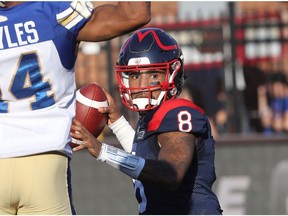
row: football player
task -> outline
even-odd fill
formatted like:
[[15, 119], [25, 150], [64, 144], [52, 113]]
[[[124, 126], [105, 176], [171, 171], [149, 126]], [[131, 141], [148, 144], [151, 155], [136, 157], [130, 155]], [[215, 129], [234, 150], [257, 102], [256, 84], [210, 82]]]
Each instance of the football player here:
[[216, 179], [214, 161], [215, 152], [214, 147], [215, 142], [212, 136], [209, 121], [203, 110], [192, 102], [178, 97], [182, 89], [185, 77], [182, 52], [175, 39], [163, 30], [156, 28], [145, 28], [135, 32], [122, 46], [116, 66], [116, 70], [122, 101], [129, 109], [139, 112], [139, 120], [135, 132], [125, 119], [120, 114], [111, 96], [106, 92], [109, 104], [109, 108], [100, 108], [99, 112], [108, 113], [110, 119], [108, 124], [126, 151], [98, 141], [83, 127], [79, 121], [75, 120], [72, 127], [76, 132], [71, 134], [74, 138], [83, 140], [83, 144], [73, 149], [77, 151], [86, 148], [97, 159], [110, 165], [121, 171], [134, 179], [135, 195], [139, 203], [139, 214], [166, 215], [174, 214], [197, 215], [207, 214], [212, 215], [223, 214], [217, 198], [212, 189], [213, 183]]
[[92, 3], [83, 1], [63, 2], [46, 1], [18, 2], [6, 1], [1, 3], [0, 13], [0, 141], [0, 214], [24, 214], [51, 215], [62, 214], [66, 215], [75, 213], [71, 200], [71, 190], [69, 161], [73, 152], [69, 145], [71, 138], [69, 134], [71, 125], [75, 112], [75, 86], [74, 67], [78, 46], [81, 41], [89, 41], [94, 42], [107, 40], [137, 29], [150, 21], [150, 2], [120, 2], [116, 5], [106, 4], [94, 8]]

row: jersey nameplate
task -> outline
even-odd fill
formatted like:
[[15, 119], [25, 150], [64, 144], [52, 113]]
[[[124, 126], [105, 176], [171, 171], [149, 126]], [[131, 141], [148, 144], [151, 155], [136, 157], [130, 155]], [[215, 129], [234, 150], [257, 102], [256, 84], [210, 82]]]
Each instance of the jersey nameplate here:
[[29, 44], [37, 43], [39, 40], [39, 36], [37, 30], [36, 30], [34, 21], [26, 21], [28, 22], [20, 23], [15, 23], [12, 28], [12, 26], [0, 26], [0, 49], [11, 48], [22, 46]]

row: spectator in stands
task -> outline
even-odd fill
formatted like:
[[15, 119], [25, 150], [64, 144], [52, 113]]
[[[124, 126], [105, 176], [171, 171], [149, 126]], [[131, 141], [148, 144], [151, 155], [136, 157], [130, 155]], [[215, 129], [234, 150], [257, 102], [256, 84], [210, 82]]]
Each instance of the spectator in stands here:
[[280, 133], [288, 132], [288, 87], [287, 80], [283, 72], [278, 72], [272, 74], [267, 84], [266, 85], [262, 85], [258, 87], [258, 106], [259, 116], [263, 127], [263, 131], [265, 134]]
[[268, 67], [268, 64], [263, 64], [262, 62], [258, 65], [244, 64], [243, 67], [243, 71], [245, 82], [245, 88], [243, 91], [243, 99], [247, 114], [246, 115], [248, 123], [248, 131], [252, 132], [256, 132], [258, 133], [262, 132], [262, 124], [260, 118], [259, 120], [258, 111], [258, 96], [257, 91], [259, 86], [263, 85], [266, 81], [266, 75], [271, 71], [263, 66]]

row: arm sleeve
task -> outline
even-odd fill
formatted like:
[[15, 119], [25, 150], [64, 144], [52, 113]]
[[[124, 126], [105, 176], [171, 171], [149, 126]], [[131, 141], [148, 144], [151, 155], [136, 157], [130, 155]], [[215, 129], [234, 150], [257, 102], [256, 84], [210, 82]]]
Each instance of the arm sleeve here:
[[113, 133], [115, 135], [125, 151], [130, 153], [132, 150], [133, 141], [134, 141], [135, 132], [134, 130], [125, 118], [124, 116], [121, 116], [118, 120], [110, 125], [109, 126]]

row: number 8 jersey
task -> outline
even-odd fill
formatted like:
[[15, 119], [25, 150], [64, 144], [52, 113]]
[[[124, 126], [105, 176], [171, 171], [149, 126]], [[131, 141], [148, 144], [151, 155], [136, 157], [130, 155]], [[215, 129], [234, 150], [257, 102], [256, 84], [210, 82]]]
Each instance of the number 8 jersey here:
[[214, 141], [211, 135], [211, 129], [207, 118], [202, 109], [198, 107], [190, 101], [183, 99], [176, 99], [166, 101], [152, 111], [148, 112], [142, 117], [138, 123], [132, 150], [135, 154], [145, 159], [157, 160], [160, 148], [158, 141], [158, 134], [169, 132], [178, 131], [186, 133], [192, 133], [197, 139], [196, 150], [193, 157], [193, 160], [181, 184], [177, 190], [172, 192], [162, 189], [147, 181], [143, 181], [135, 180], [135, 195], [139, 203], [139, 214], [167, 215], [171, 214], [196, 215], [212, 215], [221, 214], [221, 209], [217, 198], [212, 190], [213, 183], [216, 179], [214, 163]]
[[93, 10], [93, 4], [81, 2], [50, 2], [26, 2], [10, 8], [0, 8], [0, 158], [22, 156], [56, 150], [61, 151], [71, 157], [71, 149], [67, 144], [70, 140], [69, 134], [71, 121], [75, 113], [75, 85], [74, 66], [76, 58], [76, 38], [79, 31], [90, 18]]

